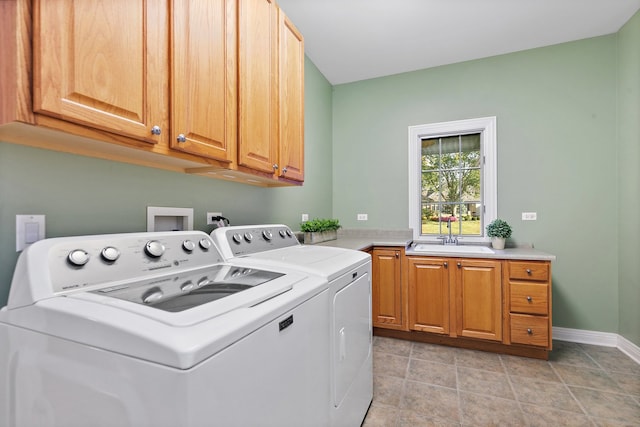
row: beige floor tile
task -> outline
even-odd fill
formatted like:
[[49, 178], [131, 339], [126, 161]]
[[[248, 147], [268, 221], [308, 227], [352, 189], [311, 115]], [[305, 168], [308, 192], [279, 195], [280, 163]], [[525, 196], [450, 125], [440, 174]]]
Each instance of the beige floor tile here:
[[379, 375], [374, 375], [373, 382], [374, 389], [373, 392], [373, 402], [376, 403], [393, 406], [399, 406], [403, 391], [403, 385], [404, 381], [403, 379], [391, 376]]
[[380, 352], [374, 352], [373, 357], [373, 372], [376, 374], [395, 376], [403, 379], [406, 375], [409, 362], [409, 358], [407, 357], [386, 353]]
[[460, 404], [463, 420], [463, 425], [486, 426], [506, 426], [510, 427], [519, 426], [525, 426], [525, 421], [522, 412], [516, 401], [472, 393], [460, 392]]
[[599, 391], [597, 390], [570, 386], [571, 391], [591, 417], [620, 421], [637, 425], [640, 425], [640, 405], [631, 396], [620, 394]]
[[380, 405], [373, 403], [369, 409], [365, 421], [362, 425], [362, 427], [393, 427], [398, 425], [400, 411], [397, 407]]
[[504, 373], [505, 369], [498, 354], [488, 352], [469, 350], [459, 350], [456, 354], [456, 365], [461, 366], [495, 372]]
[[454, 365], [456, 360], [456, 354], [459, 350], [455, 348], [434, 344], [421, 343], [417, 342], [412, 347], [411, 357], [424, 360]]
[[510, 377], [516, 397], [519, 402], [523, 403], [536, 405], [547, 408], [554, 408], [559, 410], [570, 411], [574, 413], [582, 413], [582, 409], [569, 391], [566, 385], [561, 383], [541, 381], [529, 378]]
[[622, 390], [618, 383], [611, 378], [605, 371], [598, 369], [590, 369], [566, 365], [556, 365], [555, 369], [558, 374], [566, 384], [596, 389], [606, 391], [616, 392], [620, 393]]
[[460, 422], [458, 399], [458, 394], [456, 390], [412, 381], [406, 381], [403, 398], [401, 404], [401, 408], [410, 410], [419, 414], [440, 419]]
[[450, 365], [417, 359], [411, 359], [408, 371], [407, 378], [411, 380], [455, 389], [457, 387], [456, 376], [456, 368], [454, 365]]
[[640, 365], [628, 356], [618, 349], [614, 347], [606, 347], [581, 344], [582, 347], [588, 355], [594, 359], [596, 363], [606, 370], [611, 371], [627, 373], [635, 375], [640, 375]]
[[554, 426], [571, 427], [579, 427], [592, 426], [593, 424], [591, 420], [586, 416], [582, 414], [543, 407], [523, 404], [521, 406], [526, 424], [529, 427], [550, 427]]
[[609, 372], [609, 376], [627, 393], [635, 396], [640, 398], [640, 376], [615, 372]]
[[560, 341], [553, 341], [553, 349], [549, 354], [549, 360], [552, 364], [557, 363], [588, 368], [598, 368], [598, 366], [595, 362], [583, 349], [580, 344]]
[[377, 351], [408, 357], [411, 351], [412, 343], [411, 341], [401, 340], [391, 338], [381, 337], [375, 337], [373, 344], [373, 349], [374, 353]]
[[457, 368], [458, 376], [458, 386], [460, 390], [500, 397], [507, 399], [514, 399], [514, 395], [512, 391], [506, 374], [458, 366]]
[[547, 381], [554, 381], [559, 382], [560, 378], [555, 373], [547, 361], [514, 356], [501, 355], [500, 357], [505, 365], [508, 375], [513, 376], [524, 377]]
[[452, 421], [446, 420], [435, 419], [431, 417], [425, 416], [409, 410], [405, 410], [400, 413], [400, 417], [399, 422], [397, 425], [399, 427], [460, 427], [460, 423]]

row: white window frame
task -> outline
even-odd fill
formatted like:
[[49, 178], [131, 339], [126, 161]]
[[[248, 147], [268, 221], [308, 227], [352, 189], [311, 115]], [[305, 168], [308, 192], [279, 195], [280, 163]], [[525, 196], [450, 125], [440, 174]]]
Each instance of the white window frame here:
[[464, 242], [485, 243], [491, 241], [485, 234], [485, 226], [497, 217], [497, 123], [496, 116], [446, 122], [409, 126], [408, 131], [409, 153], [409, 163], [408, 167], [409, 175], [409, 225], [413, 230], [413, 240], [420, 242], [439, 242], [435, 237], [421, 235], [422, 226], [420, 204], [421, 200], [421, 150], [422, 140], [433, 138], [472, 133], [481, 133], [482, 167], [481, 184], [483, 211], [480, 236], [460, 236], [460, 240]]

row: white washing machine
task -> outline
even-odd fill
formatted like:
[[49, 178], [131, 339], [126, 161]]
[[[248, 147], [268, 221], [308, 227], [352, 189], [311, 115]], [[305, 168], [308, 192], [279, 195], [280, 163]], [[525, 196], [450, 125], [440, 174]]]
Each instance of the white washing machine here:
[[361, 425], [372, 400], [373, 392], [372, 367], [371, 265], [371, 256], [363, 252], [332, 247], [301, 245], [288, 227], [284, 225], [255, 225], [216, 228], [211, 234], [223, 257], [229, 261], [243, 265], [295, 269], [303, 273], [316, 275], [329, 281], [330, 348], [331, 398], [329, 406], [330, 425], [338, 427], [356, 427]]
[[329, 378], [328, 290], [327, 280], [281, 267], [255, 268], [224, 262], [208, 234], [200, 232], [169, 232], [124, 234], [47, 239], [35, 243], [21, 254], [14, 274], [7, 306], [0, 309], [0, 425], [9, 427], [88, 426], [176, 427], [195, 426], [322, 426], [330, 424], [326, 406], [330, 396]]

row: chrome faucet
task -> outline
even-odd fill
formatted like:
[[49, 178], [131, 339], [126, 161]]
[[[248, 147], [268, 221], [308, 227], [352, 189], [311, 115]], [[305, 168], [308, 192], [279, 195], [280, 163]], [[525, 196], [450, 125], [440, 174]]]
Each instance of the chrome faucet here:
[[443, 236], [438, 237], [438, 239], [442, 239], [443, 241], [443, 245], [458, 245], [459, 241], [457, 236], [452, 236], [452, 232], [451, 221], [447, 221], [447, 227], [449, 230], [449, 237]]

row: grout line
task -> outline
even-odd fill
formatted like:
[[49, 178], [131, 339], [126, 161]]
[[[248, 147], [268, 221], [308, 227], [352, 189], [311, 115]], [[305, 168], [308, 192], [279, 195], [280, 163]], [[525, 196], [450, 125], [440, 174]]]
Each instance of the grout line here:
[[577, 398], [571, 390], [569, 386], [564, 379], [550, 362], [549, 363], [550, 367], [560, 380], [569, 394], [572, 398], [578, 405], [578, 406], [582, 411], [585, 416], [590, 417], [590, 415], [582, 404]]

